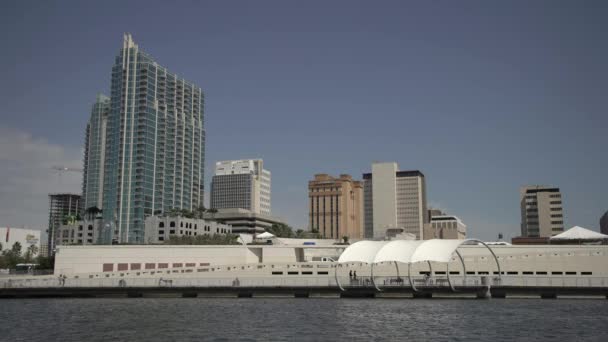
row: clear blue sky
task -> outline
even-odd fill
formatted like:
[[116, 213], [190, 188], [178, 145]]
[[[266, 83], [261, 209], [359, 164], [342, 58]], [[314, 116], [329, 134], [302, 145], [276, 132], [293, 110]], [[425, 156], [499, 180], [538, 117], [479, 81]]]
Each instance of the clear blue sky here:
[[[121, 45], [123, 32], [131, 32], [138, 44], [164, 66], [201, 86], [206, 93], [207, 159], [207, 185], [216, 160], [261, 157], [272, 172], [273, 212], [298, 228], [307, 225], [307, 181], [316, 173], [349, 173], [358, 178], [370, 170], [372, 161], [397, 161], [402, 169], [419, 169], [427, 176], [428, 202], [462, 218], [469, 227], [469, 235], [492, 240], [500, 230], [508, 237], [519, 234], [518, 188], [525, 184], [549, 184], [562, 188], [567, 226], [579, 225], [598, 230], [599, 217], [608, 209], [607, 155], [608, 110], [608, 2], [604, 1], [257, 1], [108, 1], [82, 2], [54, 1], [1, 1], [0, 35], [3, 47], [0, 56], [0, 123], [7, 135], [26, 133], [57, 149], [80, 151], [86, 123], [96, 92], [109, 93], [111, 65]], [[20, 200], [1, 188], [12, 180], [0, 171], [0, 203]], [[34, 208], [23, 208], [9, 217], [34, 225], [26, 219]], [[16, 160], [0, 156], [4, 170]]]

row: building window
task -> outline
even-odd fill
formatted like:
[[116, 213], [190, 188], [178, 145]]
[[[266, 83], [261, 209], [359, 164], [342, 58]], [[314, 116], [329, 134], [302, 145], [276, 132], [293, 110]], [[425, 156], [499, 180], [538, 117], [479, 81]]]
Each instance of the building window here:
[[158, 266], [159, 269], [164, 269], [168, 268], [168, 263], [159, 263]]
[[146, 263], [145, 265], [145, 269], [155, 269], [155, 263]]
[[175, 222], [173, 221], [170, 222], [170, 227], [175, 227]]
[[93, 230], [93, 226], [91, 225], [89, 225], [88, 228], [88, 230]]
[[183, 267], [183, 264], [181, 263], [173, 263], [173, 268], [179, 268]]
[[104, 263], [103, 266], [103, 272], [112, 272], [113, 270], [113, 264], [111, 263]]
[[164, 228], [164, 222], [160, 222], [158, 226], [160, 228]]
[[117, 267], [118, 267], [117, 270], [120, 271], [124, 271], [128, 270], [128, 264], [126, 263], [119, 263]]
[[139, 263], [131, 263], [130, 265], [130, 269], [133, 270], [140, 270], [141, 268], [141, 264]]

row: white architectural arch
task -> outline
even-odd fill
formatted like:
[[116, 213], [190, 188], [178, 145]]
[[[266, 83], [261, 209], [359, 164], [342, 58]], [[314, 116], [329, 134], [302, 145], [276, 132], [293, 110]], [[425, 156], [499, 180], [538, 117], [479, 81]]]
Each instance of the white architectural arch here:
[[[470, 242], [480, 243], [490, 251], [497, 265], [499, 279], [501, 276], [500, 264], [497, 257], [490, 246], [479, 240], [475, 239], [458, 240], [436, 239], [429, 240], [398, 240], [389, 242], [381, 241], [360, 241], [348, 247], [339, 258], [338, 263], [359, 262], [366, 263], [371, 265], [371, 276], [372, 282], [376, 289], [380, 290], [374, 281], [373, 272], [373, 268], [374, 264], [382, 262], [394, 262], [396, 267], [398, 278], [399, 274], [398, 263], [403, 263], [408, 264], [408, 278], [413, 291], [417, 290], [411, 278], [411, 264], [418, 262], [428, 262], [431, 274], [432, 274], [431, 262], [446, 263], [447, 267], [447, 277], [450, 288], [455, 291], [450, 279], [449, 264], [454, 253], [458, 255], [463, 267], [464, 275], [466, 278], [466, 269], [463, 258], [458, 251], [459, 247]], [[336, 266], [335, 276], [336, 282], [342, 291], [344, 290], [339, 281]]]

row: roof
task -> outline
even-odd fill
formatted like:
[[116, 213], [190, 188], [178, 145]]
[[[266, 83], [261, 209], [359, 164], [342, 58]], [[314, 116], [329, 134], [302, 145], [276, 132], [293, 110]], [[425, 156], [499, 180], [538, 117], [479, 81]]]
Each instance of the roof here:
[[602, 234], [579, 226], [575, 226], [560, 234], [554, 236], [549, 239], [553, 240], [589, 240], [608, 239], [608, 235]]
[[451, 260], [454, 252], [462, 245], [474, 241], [479, 242], [479, 240], [471, 239], [466, 240], [450, 239], [433, 239], [429, 240], [398, 240], [389, 242], [383, 241], [360, 241], [348, 247], [340, 256], [338, 263], [359, 262], [364, 262], [369, 264], [373, 264], [381, 262], [391, 262], [412, 263], [428, 261], [447, 263]]

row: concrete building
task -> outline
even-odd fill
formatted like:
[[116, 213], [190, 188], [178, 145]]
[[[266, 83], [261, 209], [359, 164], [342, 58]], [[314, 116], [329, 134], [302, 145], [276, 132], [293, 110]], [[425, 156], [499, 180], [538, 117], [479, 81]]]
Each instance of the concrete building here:
[[210, 205], [212, 209], [231, 209], [236, 208], [245, 209], [258, 214], [271, 215], [271, 173], [263, 168], [263, 160], [259, 159], [249, 159], [247, 160], [239, 160], [221, 161], [216, 163], [215, 174], [212, 180], [211, 187], [211, 200]]
[[60, 225], [55, 244], [57, 245], [85, 245], [98, 244], [102, 243], [101, 239], [103, 230], [103, 221], [101, 217], [97, 219], [78, 221], [71, 224]]
[[608, 234], [608, 211], [606, 211], [602, 217], [600, 219], [600, 230], [602, 234]]
[[564, 220], [562, 202], [562, 197], [559, 188], [537, 185], [532, 186], [528, 186], [520, 188], [521, 226], [521, 237], [549, 237], [560, 233], [564, 231]]
[[369, 238], [380, 239], [385, 237], [387, 229], [396, 228], [402, 228], [404, 233], [413, 234], [418, 240], [423, 238], [424, 223], [428, 223], [428, 216], [426, 204], [426, 188], [424, 175], [419, 170], [409, 171], [399, 171], [397, 163], [389, 162], [387, 163], [372, 163], [372, 172], [363, 174], [364, 188], [364, 217], [365, 235]]
[[311, 230], [319, 232], [323, 238], [334, 239], [340, 239], [345, 236], [354, 239], [360, 239], [364, 237], [363, 224], [363, 186], [361, 182], [353, 180], [350, 175], [342, 174], [338, 179], [325, 174], [316, 174], [313, 181], [309, 181], [308, 187], [309, 195], [309, 222]]
[[48, 248], [48, 243], [46, 242], [42, 242], [40, 245], [40, 247], [38, 255], [42, 257], [49, 257]]
[[203, 108], [204, 96], [200, 87], [177, 76], [158, 63], [135, 44], [130, 35], [126, 34], [123, 41], [123, 46], [115, 60], [112, 73], [110, 108], [107, 121], [103, 193], [104, 242], [109, 244], [112, 239], [122, 243], [144, 243], [144, 221], [146, 216], [169, 211], [174, 208], [192, 210], [202, 206], [204, 194], [204, 168], [205, 132]]
[[85, 131], [85, 143], [83, 177], [83, 184], [82, 195], [84, 204], [83, 207], [85, 210], [92, 207], [96, 207], [101, 210], [103, 206], [103, 195], [105, 156], [106, 150], [106, 135], [107, 121], [110, 108], [110, 99], [104, 95], [99, 94], [92, 108], [91, 115]]
[[264, 214], [259, 214], [245, 209], [235, 208], [230, 209], [218, 209], [216, 213], [205, 213], [204, 216], [205, 220], [214, 221], [230, 225], [234, 234], [247, 233], [251, 234], [258, 233], [262, 233], [268, 229], [274, 224], [284, 224], [280, 219]]
[[458, 217], [450, 215], [438, 215], [436, 216], [432, 216], [429, 224], [425, 224], [424, 237], [425, 240], [432, 239], [466, 239], [466, 226]]
[[197, 219], [193, 219], [182, 217], [172, 217], [150, 216], [145, 219], [145, 235], [147, 244], [155, 244], [167, 242], [171, 236], [181, 237], [182, 236], [194, 236], [220, 234], [232, 234], [232, 227], [229, 225], [209, 220]]
[[31, 245], [35, 245], [38, 249], [38, 255], [40, 254], [41, 244], [40, 236], [41, 232], [40, 230], [22, 228], [6, 227], [0, 227], [0, 242], [2, 245], [2, 250], [10, 250], [17, 241], [21, 246], [22, 255]]
[[75, 222], [83, 210], [83, 204], [81, 195], [66, 193], [59, 194], [49, 194], [49, 213], [48, 236], [47, 248], [50, 255], [54, 255], [55, 243], [58, 237], [57, 232], [60, 226], [70, 222]]

